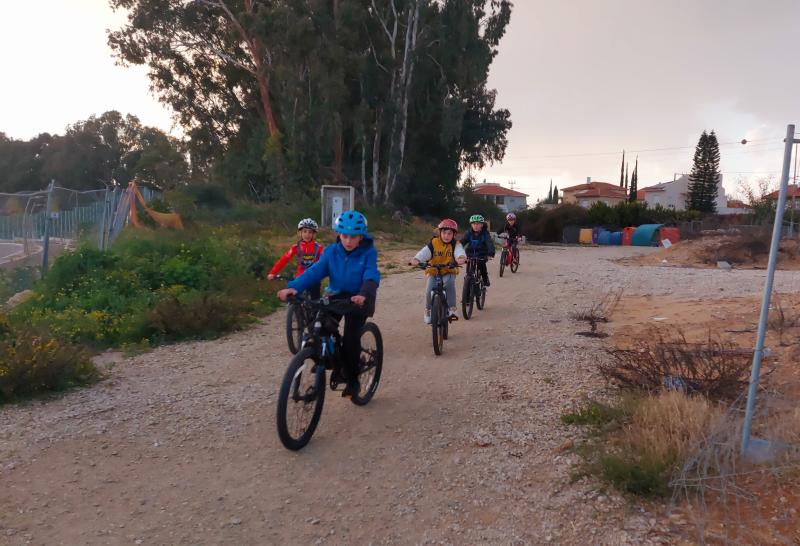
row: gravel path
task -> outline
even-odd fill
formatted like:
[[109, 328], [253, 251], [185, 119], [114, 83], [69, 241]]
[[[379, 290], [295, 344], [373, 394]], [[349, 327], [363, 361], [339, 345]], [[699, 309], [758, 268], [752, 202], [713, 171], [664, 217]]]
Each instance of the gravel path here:
[[[608, 287], [624, 286], [626, 294], [708, 299], [761, 292], [764, 271], [726, 271], [620, 266], [609, 259], [652, 251], [632, 248], [550, 248], [523, 251], [520, 273], [499, 279], [494, 273], [486, 310], [454, 324], [443, 357], [433, 357], [429, 329], [422, 324], [422, 274], [408, 273], [389, 276], [380, 288], [377, 321], [383, 331], [386, 354], [382, 384], [373, 402], [363, 409], [335, 396], [328, 396], [320, 425], [309, 447], [299, 453], [290, 453], [279, 444], [274, 425], [276, 393], [288, 359], [281, 311], [251, 329], [215, 341], [178, 344], [119, 361], [102, 384], [52, 400], [0, 409], [0, 544], [588, 544], [666, 544], [661, 519], [629, 506], [623, 499], [598, 492], [598, 485], [585, 480], [571, 483], [570, 472], [576, 457], [559, 449], [579, 432], [560, 424], [559, 416], [581, 397], [603, 389], [592, 364], [602, 355], [601, 342], [577, 337], [568, 313], [600, 298]], [[797, 273], [778, 282], [797, 283]]]

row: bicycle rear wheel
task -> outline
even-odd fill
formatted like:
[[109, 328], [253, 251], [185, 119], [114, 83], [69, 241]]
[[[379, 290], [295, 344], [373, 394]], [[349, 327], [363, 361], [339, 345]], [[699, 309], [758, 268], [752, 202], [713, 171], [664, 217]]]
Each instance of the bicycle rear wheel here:
[[514, 248], [511, 266], [511, 269], [512, 273], [516, 273], [518, 270], [520, 262], [520, 254], [518, 249]]
[[366, 322], [361, 331], [360, 340], [361, 352], [359, 358], [359, 392], [350, 399], [353, 403], [360, 406], [366, 405], [373, 397], [378, 387], [380, 381], [382, 370], [383, 350], [382, 335], [377, 325], [371, 322]]
[[462, 313], [465, 319], [466, 320], [470, 320], [473, 311], [474, 299], [472, 290], [473, 282], [471, 276], [467, 276], [464, 280], [462, 292]]
[[285, 373], [278, 397], [277, 420], [277, 429], [280, 440], [287, 449], [294, 450], [302, 449], [310, 440], [319, 422], [324, 402], [325, 388], [325, 368], [316, 361], [315, 350], [311, 347], [306, 347], [293, 357]]
[[290, 304], [287, 309], [286, 322], [286, 335], [288, 347], [292, 354], [296, 354], [300, 349], [302, 342], [302, 338], [305, 327], [305, 322], [303, 309], [299, 306], [295, 304]]
[[506, 265], [507, 257], [507, 250], [504, 249], [501, 253], [500, 259], [499, 270], [499, 277], [503, 277], [504, 270]]
[[433, 347], [435, 355], [441, 355], [443, 350], [444, 340], [444, 332], [442, 320], [447, 318], [442, 316], [442, 305], [441, 298], [438, 294], [434, 294], [432, 301], [431, 312], [431, 326]]

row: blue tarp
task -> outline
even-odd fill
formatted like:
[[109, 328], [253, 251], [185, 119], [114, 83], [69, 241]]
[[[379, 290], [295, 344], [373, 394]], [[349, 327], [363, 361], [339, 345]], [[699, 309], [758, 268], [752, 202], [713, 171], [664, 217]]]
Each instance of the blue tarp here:
[[632, 239], [632, 246], [657, 246], [658, 242], [657, 235], [662, 224], [645, 224], [639, 226], [634, 233]]

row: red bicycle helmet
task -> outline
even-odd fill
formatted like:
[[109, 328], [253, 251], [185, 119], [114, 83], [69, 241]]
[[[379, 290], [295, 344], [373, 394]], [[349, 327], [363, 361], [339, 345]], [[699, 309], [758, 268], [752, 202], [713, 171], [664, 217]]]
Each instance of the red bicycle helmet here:
[[458, 225], [454, 220], [450, 219], [443, 219], [437, 226], [439, 230], [448, 229], [454, 232], [458, 232]]

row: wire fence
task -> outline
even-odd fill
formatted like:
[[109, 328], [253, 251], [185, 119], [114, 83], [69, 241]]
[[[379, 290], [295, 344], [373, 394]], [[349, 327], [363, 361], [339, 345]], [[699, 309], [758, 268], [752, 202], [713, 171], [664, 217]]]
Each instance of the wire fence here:
[[[34, 192], [0, 193], [0, 267], [9, 267], [21, 263], [27, 265], [42, 265], [43, 273], [53, 256], [83, 240], [93, 243], [101, 249], [106, 249], [116, 238], [128, 222], [131, 202], [130, 188], [117, 186], [99, 190], [80, 191], [61, 187], [52, 182], [48, 189]], [[145, 201], [150, 202], [161, 193], [146, 187], [140, 189]]]

